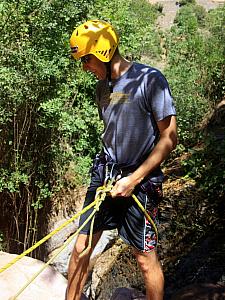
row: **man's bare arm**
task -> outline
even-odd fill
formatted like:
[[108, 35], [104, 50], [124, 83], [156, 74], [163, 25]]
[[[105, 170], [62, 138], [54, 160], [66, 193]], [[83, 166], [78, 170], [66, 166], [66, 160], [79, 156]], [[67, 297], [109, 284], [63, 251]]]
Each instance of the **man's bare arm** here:
[[121, 179], [117, 181], [111, 193], [112, 197], [121, 196], [126, 197], [130, 195], [136, 185], [140, 183], [144, 178], [161, 164], [168, 156], [172, 150], [176, 147], [177, 143], [177, 135], [176, 116], [170, 116], [156, 123], [158, 127], [160, 132], [160, 138], [157, 144], [146, 160], [130, 175]]

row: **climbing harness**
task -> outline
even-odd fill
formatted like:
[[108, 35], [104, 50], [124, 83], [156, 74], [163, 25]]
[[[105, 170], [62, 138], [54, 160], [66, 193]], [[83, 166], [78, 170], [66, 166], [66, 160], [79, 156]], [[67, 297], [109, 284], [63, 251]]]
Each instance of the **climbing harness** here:
[[[93, 233], [95, 215], [103, 201], [105, 200], [106, 196], [110, 194], [111, 191], [116, 180], [117, 180], [122, 176], [116, 169], [116, 164], [112, 164], [109, 169], [109, 165], [106, 165], [106, 175], [104, 185], [98, 188], [96, 192], [95, 199], [92, 203], [56, 229], [39, 241], [34, 245], [25, 251], [10, 262], [0, 269], [0, 273], [5, 271], [23, 257], [31, 252], [58, 232], [76, 219], [87, 211], [93, 207], [93, 210], [90, 215], [85, 221], [78, 229], [77, 231], [70, 236], [67, 240], [56, 252], [53, 257], [49, 259], [39, 271], [33, 275], [30, 279], [14, 296], [9, 299], [16, 300], [19, 295], [36, 279], [39, 274], [47, 268], [54, 260], [69, 244], [74, 238], [86, 225], [90, 220], [91, 222], [90, 231], [88, 245], [86, 249], [80, 254], [80, 257], [84, 256], [91, 248]], [[131, 196], [137, 204], [147, 219], [152, 225], [155, 231], [157, 240], [158, 242], [158, 234], [156, 226], [154, 222], [136, 196], [133, 193]]]

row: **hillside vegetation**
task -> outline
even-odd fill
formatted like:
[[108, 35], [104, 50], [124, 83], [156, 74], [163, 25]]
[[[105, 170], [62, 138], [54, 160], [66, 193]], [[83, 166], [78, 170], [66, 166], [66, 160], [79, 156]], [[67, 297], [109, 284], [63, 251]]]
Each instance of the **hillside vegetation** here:
[[[200, 127], [207, 116], [224, 97], [224, 21], [225, 9], [222, 7], [208, 12], [193, 3], [182, 3], [174, 25], [169, 32], [162, 32], [156, 29], [154, 25], [161, 11], [161, 6], [151, 5], [144, 0], [96, 1], [69, 1], [24, 0], [13, 2], [2, 0], [0, 7], [0, 132], [1, 136], [0, 153], [0, 203], [1, 207], [0, 226], [2, 245], [6, 250], [20, 251], [31, 245], [38, 237], [38, 229], [39, 216], [43, 209], [60, 190], [74, 188], [87, 183], [87, 175], [91, 160], [101, 146], [99, 138], [102, 128], [94, 101], [95, 79], [89, 74], [82, 72], [80, 63], [70, 59], [69, 38], [74, 28], [86, 19], [98, 18], [110, 21], [118, 30], [121, 37], [121, 52], [130, 59], [140, 60], [147, 56], [148, 61], [160, 61], [163, 55], [166, 64], [165, 73], [170, 84], [177, 108], [180, 143], [171, 158], [188, 151], [192, 154], [184, 163], [187, 176], [197, 179], [206, 193], [216, 195], [220, 198], [224, 196], [224, 137], [218, 141], [218, 137], [211, 136], [206, 139]], [[192, 146], [204, 143], [205, 147], [195, 150]]]

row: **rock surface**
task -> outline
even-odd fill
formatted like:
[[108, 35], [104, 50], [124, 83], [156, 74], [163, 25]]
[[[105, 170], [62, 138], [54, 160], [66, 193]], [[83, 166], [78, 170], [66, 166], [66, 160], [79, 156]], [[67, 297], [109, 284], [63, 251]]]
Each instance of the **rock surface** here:
[[[225, 238], [223, 230], [214, 229], [209, 236], [205, 237], [192, 248], [191, 251], [179, 259], [172, 265], [171, 265], [166, 273], [166, 287], [165, 300], [170, 300], [175, 295], [177, 296], [173, 299], [220, 299], [225, 299], [224, 295], [217, 298], [207, 298], [206, 295], [216, 295], [216, 291], [224, 294], [225, 284]], [[186, 297], [189, 295], [194, 295], [193, 298], [177, 298], [182, 296]], [[221, 224], [221, 228], [225, 228], [225, 223]], [[198, 297], [197, 295], [202, 295], [203, 298]], [[219, 289], [223, 286], [223, 290]]]
[[[157, 25], [160, 29], [165, 30], [170, 29], [173, 24], [176, 14], [179, 9], [178, 0], [150, 0], [148, 1], [152, 4], [156, 4], [157, 3], [163, 6], [162, 15], [159, 16], [157, 21]], [[213, 9], [219, 6], [222, 6], [225, 2], [225, 0], [218, 0], [214, 1], [210, 0], [196, 0], [196, 4], [197, 4], [203, 7], [208, 11], [208, 10]]]
[[130, 288], [130, 287], [139, 289], [144, 286], [142, 277], [138, 267], [135, 259], [131, 251], [130, 247], [124, 244], [119, 238], [114, 245], [107, 250], [97, 259], [93, 269], [91, 273], [89, 282], [86, 287], [86, 294], [90, 299], [94, 299], [103, 300], [110, 299], [117, 288], [122, 287], [126, 288]]
[[[51, 300], [65, 300], [65, 295], [67, 284], [67, 280], [58, 272], [51, 267], [48, 266], [17, 298], [19, 300], [42, 300], [46, 299]], [[16, 294], [29, 280], [35, 274], [43, 267], [44, 263], [38, 260], [28, 257], [24, 257], [18, 261], [8, 269], [0, 274], [0, 299], [5, 300], [10, 300], [10, 298], [16, 295]], [[0, 268], [4, 266], [9, 262], [14, 259], [17, 255], [0, 252]]]
[[[56, 203], [55, 207], [53, 206], [46, 219], [48, 220], [47, 228], [41, 233], [41, 236], [44, 236], [56, 229], [76, 214], [82, 210], [83, 203], [85, 196], [86, 188], [82, 188], [80, 189], [76, 189], [69, 191], [63, 192], [58, 196], [57, 201], [53, 199], [52, 203]], [[48, 261], [54, 254], [73, 233], [77, 230], [78, 226], [79, 218], [78, 218], [54, 235], [48, 240], [44, 243], [44, 247], [43, 254], [41, 257], [42, 260]], [[56, 258], [52, 264], [53, 267], [66, 277], [67, 274], [68, 262], [74, 245], [75, 238]]]
[[[48, 220], [49, 220], [47, 231], [44, 235], [49, 233], [56, 229], [76, 214], [82, 210], [83, 203], [85, 196], [86, 192], [86, 188], [82, 188], [84, 189], [71, 191], [68, 195], [63, 195], [64, 201], [68, 203], [73, 201], [75, 203], [72, 208], [68, 210], [63, 209], [63, 203], [61, 208], [58, 213], [49, 214]], [[71, 223], [48, 240], [45, 244], [45, 251], [46, 261], [50, 259], [58, 250], [63, 244], [78, 228], [79, 218], [78, 218]], [[71, 242], [54, 260], [52, 266], [58, 271], [65, 276], [67, 276], [68, 263], [76, 240], [76, 236]], [[108, 231], [104, 231], [101, 237], [92, 254], [91, 258], [93, 259], [97, 256], [103, 252], [107, 244], [117, 236], [117, 231], [115, 230]]]

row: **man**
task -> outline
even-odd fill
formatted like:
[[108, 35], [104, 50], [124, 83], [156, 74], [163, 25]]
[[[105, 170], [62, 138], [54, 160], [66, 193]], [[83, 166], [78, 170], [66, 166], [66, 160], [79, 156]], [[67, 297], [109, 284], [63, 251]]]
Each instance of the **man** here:
[[[73, 57], [82, 61], [84, 70], [92, 72], [99, 80], [96, 91], [96, 99], [100, 116], [104, 123], [104, 131], [102, 137], [103, 151], [95, 160], [93, 165], [91, 183], [88, 189], [84, 206], [88, 205], [94, 200], [97, 187], [102, 186], [106, 178], [112, 177], [117, 179], [111, 192], [111, 196], [106, 198], [96, 216], [92, 246], [92, 250], [82, 256], [78, 256], [87, 247], [90, 224], [86, 225], [78, 237], [70, 260], [68, 272], [68, 281], [67, 300], [76, 300], [80, 299], [83, 286], [87, 277], [90, 255], [102, 234], [103, 230], [117, 228], [120, 236], [125, 242], [133, 247], [136, 258], [142, 272], [145, 283], [147, 300], [163, 300], [164, 279], [162, 269], [157, 256], [157, 234], [152, 224], [148, 221], [131, 196], [133, 192], [145, 208], [154, 223], [157, 223], [157, 205], [162, 195], [161, 188], [163, 177], [160, 165], [175, 147], [177, 142], [175, 110], [167, 81], [163, 75], [158, 70], [145, 65], [129, 61], [120, 55], [118, 48], [119, 37], [113, 27], [105, 21], [93, 20], [83, 24], [74, 30], [70, 40], [70, 44]], [[90, 213], [90, 211], [80, 218], [81, 225]]]

